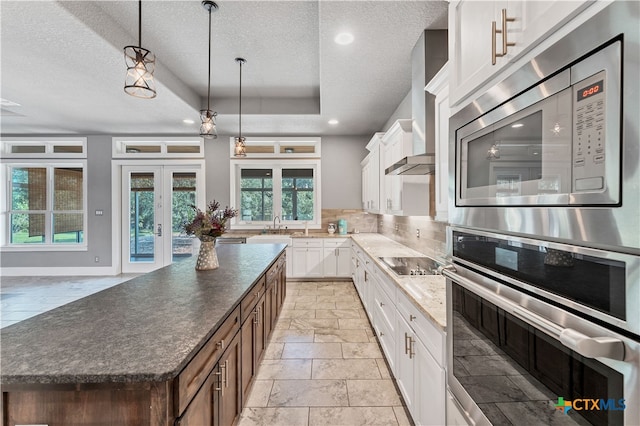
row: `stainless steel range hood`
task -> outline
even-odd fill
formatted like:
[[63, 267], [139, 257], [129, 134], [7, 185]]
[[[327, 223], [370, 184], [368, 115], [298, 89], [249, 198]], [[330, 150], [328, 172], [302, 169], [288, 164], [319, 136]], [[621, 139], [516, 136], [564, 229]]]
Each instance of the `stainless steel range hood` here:
[[384, 170], [386, 175], [423, 175], [435, 173], [435, 97], [424, 90], [425, 86], [437, 73], [448, 60], [448, 47], [447, 30], [425, 30], [418, 40], [412, 51], [412, 86], [411, 90], [412, 110], [413, 156], [406, 157]]

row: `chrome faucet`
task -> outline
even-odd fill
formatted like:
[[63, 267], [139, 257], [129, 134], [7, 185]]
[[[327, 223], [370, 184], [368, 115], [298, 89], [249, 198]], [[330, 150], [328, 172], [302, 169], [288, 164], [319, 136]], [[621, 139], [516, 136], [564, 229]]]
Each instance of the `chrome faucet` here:
[[[273, 227], [274, 233], [277, 229], [278, 234], [280, 231], [280, 225], [281, 221], [279, 216], [276, 215], [274, 218], [273, 223]], [[276, 229], [276, 218], [278, 221], [278, 226]]]

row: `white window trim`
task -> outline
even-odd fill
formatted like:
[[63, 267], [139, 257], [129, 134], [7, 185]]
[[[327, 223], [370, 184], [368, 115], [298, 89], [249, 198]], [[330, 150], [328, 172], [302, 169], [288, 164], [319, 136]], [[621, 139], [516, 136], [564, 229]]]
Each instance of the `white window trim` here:
[[[88, 226], [88, 204], [87, 197], [88, 193], [87, 178], [87, 160], [62, 160], [58, 161], [52, 160], [47, 161], [37, 160], [21, 160], [19, 161], [3, 161], [0, 165], [0, 172], [4, 179], [5, 184], [0, 186], [0, 212], [2, 223], [0, 227], [0, 240], [1, 244], [0, 249], [1, 252], [31, 252], [48, 251], [55, 252], [78, 251], [87, 251], [89, 239]], [[9, 242], [11, 233], [9, 219], [9, 211], [11, 191], [9, 189], [11, 182], [10, 172], [12, 168], [19, 167], [35, 167], [47, 168], [76, 167], [82, 167], [83, 171], [83, 243], [60, 243], [30, 244], [13, 244]], [[51, 223], [49, 218], [45, 222], [45, 235], [51, 234]], [[52, 206], [51, 193], [48, 189], [47, 194], [47, 207]], [[47, 171], [48, 181], [49, 185], [53, 184], [52, 178]], [[52, 211], [47, 208], [47, 214]]]
[[[112, 154], [113, 158], [130, 159], [155, 159], [190, 158], [204, 158], [204, 140], [200, 137], [140, 137], [135, 136], [131, 137], [112, 137]], [[127, 144], [154, 146], [160, 147], [160, 152], [148, 153], [136, 153], [126, 152], [126, 148]], [[199, 146], [199, 153], [168, 153], [168, 146], [179, 146], [181, 145]]]
[[[87, 137], [16, 137], [14, 138], [4, 138], [0, 139], [2, 146], [2, 158], [44, 159], [65, 158], [87, 158]], [[11, 152], [13, 146], [45, 146], [45, 153], [15, 153]], [[58, 153], [54, 152], [54, 146], [82, 146], [82, 153]]]
[[[271, 159], [280, 158], [290, 160], [292, 159], [321, 158], [321, 137], [245, 137], [245, 146], [255, 145], [260, 146], [274, 146], [274, 153], [246, 153], [246, 159], [251, 159], [266, 158]], [[314, 146], [314, 153], [292, 153], [290, 154], [280, 153], [280, 149], [281, 145], [292, 146]], [[230, 159], [238, 159], [235, 155], [235, 138], [230, 137]]]
[[[240, 209], [240, 169], [245, 168], [271, 168], [273, 172], [274, 183], [273, 192], [273, 215], [281, 217], [282, 195], [281, 185], [275, 185], [275, 179], [281, 179], [281, 168], [312, 168], [314, 172], [314, 221], [280, 220], [280, 228], [295, 229], [302, 229], [306, 226], [310, 229], [321, 229], [321, 159], [298, 159], [264, 160], [243, 159], [230, 161], [230, 200], [231, 206], [236, 209]], [[242, 221], [239, 216], [232, 219], [232, 229], [247, 230], [263, 229], [273, 225], [273, 220], [267, 221]]]

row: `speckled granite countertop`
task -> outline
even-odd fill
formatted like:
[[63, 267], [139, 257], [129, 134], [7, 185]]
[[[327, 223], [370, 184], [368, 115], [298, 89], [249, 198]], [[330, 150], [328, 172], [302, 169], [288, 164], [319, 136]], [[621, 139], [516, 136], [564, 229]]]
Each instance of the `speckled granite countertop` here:
[[352, 241], [365, 251], [373, 260], [376, 264], [399, 289], [429, 318], [445, 332], [446, 326], [446, 290], [445, 277], [438, 275], [416, 276], [398, 276], [377, 258], [382, 257], [397, 257], [410, 256], [421, 257], [425, 255], [379, 234], [352, 234]]
[[249, 289], [285, 249], [285, 245], [251, 245], [237, 244], [216, 247], [221, 267], [211, 271], [195, 271], [195, 259], [188, 259], [150, 273], [5, 328], [0, 331], [1, 347], [1, 384], [140, 382], [160, 382], [174, 378], [208, 340]]
[[359, 235], [357, 234], [351, 234], [351, 233], [344, 235], [338, 234], [337, 232], [333, 234], [323, 231], [311, 231], [305, 236], [303, 231], [297, 231], [293, 232], [289, 231], [278, 234], [262, 234], [258, 232], [249, 232], [235, 231], [233, 232], [229, 232], [224, 234], [221, 238], [248, 238], [259, 235], [267, 235], [275, 237], [305, 238], [349, 238], [353, 235]]

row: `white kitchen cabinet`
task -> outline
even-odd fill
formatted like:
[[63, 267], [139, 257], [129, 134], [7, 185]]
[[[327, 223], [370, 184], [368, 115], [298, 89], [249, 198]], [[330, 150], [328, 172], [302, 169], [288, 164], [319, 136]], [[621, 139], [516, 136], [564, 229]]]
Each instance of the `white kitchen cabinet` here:
[[286, 266], [286, 277], [292, 277], [293, 275], [293, 255], [292, 250], [293, 250], [291, 246], [287, 246], [285, 250], [286, 258], [287, 259]]
[[362, 189], [363, 209], [368, 212], [373, 213], [380, 213], [381, 186], [380, 183], [383, 174], [380, 173], [381, 167], [381, 140], [384, 133], [374, 133], [374, 135], [365, 148], [370, 152], [365, 159], [361, 162], [362, 170]]
[[[494, 1], [452, 0], [449, 6], [449, 57], [451, 65], [450, 84], [450, 106], [459, 105], [479, 88], [493, 78], [508, 65], [530, 50], [556, 30], [570, 20], [591, 3], [587, 1], [554, 1], [498, 0]], [[497, 32], [493, 38], [492, 22], [496, 22], [496, 30], [503, 31], [503, 9], [507, 20], [504, 24], [506, 31], [506, 41], [515, 45], [504, 47], [503, 40], [504, 33]], [[498, 55], [492, 61], [492, 45]]]
[[462, 408], [456, 401], [453, 395], [447, 390], [446, 399], [446, 424], [449, 426], [468, 426], [465, 415]]
[[323, 258], [324, 256], [322, 239], [306, 238], [294, 238], [292, 244], [292, 261], [293, 265], [292, 272], [292, 277], [297, 278], [318, 278], [323, 277]]
[[372, 284], [372, 300], [371, 304], [372, 316], [372, 322], [377, 336], [392, 372], [396, 372], [396, 348], [397, 344], [396, 339], [397, 334], [396, 329], [397, 324], [396, 317], [396, 311], [394, 303], [392, 299], [385, 290], [383, 281], [374, 272], [370, 280]]
[[325, 277], [338, 277], [343, 278], [351, 276], [351, 257], [350, 240], [346, 238], [337, 238], [333, 239], [325, 239], [323, 243], [323, 251], [324, 255], [323, 262], [323, 273]]
[[449, 69], [447, 63], [442, 68], [427, 85], [424, 89], [435, 96], [435, 140], [436, 144], [435, 149], [436, 156], [435, 185], [435, 220], [444, 222], [448, 222], [449, 188], [449, 125], [450, 112], [449, 101]]
[[411, 128], [412, 125], [411, 120], [402, 120], [397, 120], [382, 137], [382, 162], [381, 173], [383, 177], [384, 189], [380, 192], [384, 194], [384, 204], [382, 207], [383, 212], [387, 214], [402, 214], [402, 193], [403, 177], [385, 175], [383, 170], [405, 157], [413, 154], [413, 146]]

